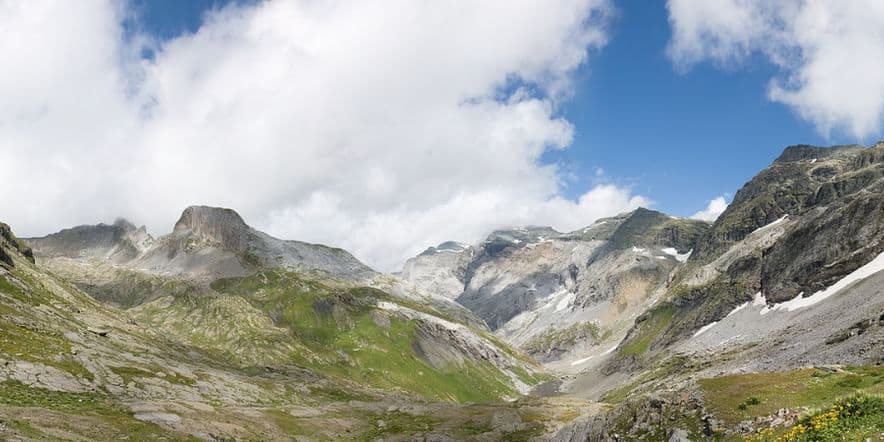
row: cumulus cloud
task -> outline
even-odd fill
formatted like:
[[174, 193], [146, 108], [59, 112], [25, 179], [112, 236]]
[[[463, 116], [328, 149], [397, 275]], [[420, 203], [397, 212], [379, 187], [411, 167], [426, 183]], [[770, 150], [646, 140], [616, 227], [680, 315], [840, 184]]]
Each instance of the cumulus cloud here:
[[697, 212], [690, 217], [693, 219], [710, 222], [714, 222], [725, 210], [729, 206], [724, 196], [719, 196], [709, 201], [707, 207], [703, 210]]
[[[339, 0], [323, 2], [277, 0], [230, 6], [209, 13], [199, 30], [161, 43], [123, 31], [127, 3], [113, 2], [0, 1], [0, 97], [0, 144], [4, 189], [0, 212], [23, 235], [43, 234], [74, 224], [108, 221], [121, 214], [157, 233], [167, 232], [183, 207], [195, 203], [237, 208], [250, 223], [277, 236], [342, 246], [378, 269], [393, 270], [407, 257], [441, 240], [474, 241], [496, 226], [532, 223], [570, 229], [649, 202], [614, 184], [599, 184], [575, 200], [563, 198], [564, 175], [558, 166], [540, 161], [545, 150], [568, 148], [575, 128], [556, 114], [557, 105], [569, 97], [572, 73], [607, 42], [606, 27], [611, 8], [606, 0], [440, 2]], [[153, 57], [142, 57], [147, 44]]]
[[723, 65], [738, 66], [753, 54], [761, 54], [779, 68], [779, 75], [769, 81], [768, 99], [790, 106], [798, 115], [814, 124], [827, 137], [834, 131], [841, 131], [861, 139], [880, 134], [884, 116], [884, 76], [880, 71], [880, 60], [884, 59], [884, 2], [876, 0], [785, 0], [779, 1], [751, 0], [668, 0], [669, 18], [673, 30], [667, 53], [679, 69], [687, 69], [699, 62], [707, 60]]

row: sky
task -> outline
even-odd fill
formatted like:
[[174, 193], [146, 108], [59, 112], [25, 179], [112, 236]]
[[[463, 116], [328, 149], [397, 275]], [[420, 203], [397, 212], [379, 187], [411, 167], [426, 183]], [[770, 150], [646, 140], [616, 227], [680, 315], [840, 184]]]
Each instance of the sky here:
[[564, 232], [591, 224], [595, 219], [646, 206], [674, 215], [714, 221], [740, 187], [791, 144], [871, 144], [881, 137], [884, 109], [884, 4], [878, 1], [794, 0], [673, 0], [654, 2], [593, 0], [450, 2], [338, 0], [188, 0], [95, 0], [72, 2], [0, 0], [0, 157], [0, 179], [5, 183], [0, 216], [22, 236], [43, 235], [72, 225], [110, 222], [121, 215], [159, 235], [169, 231], [183, 208], [194, 203], [233, 207], [253, 226], [279, 237], [342, 246], [370, 265], [389, 272], [430, 245], [447, 240], [478, 242], [494, 228], [527, 224], [550, 225]]

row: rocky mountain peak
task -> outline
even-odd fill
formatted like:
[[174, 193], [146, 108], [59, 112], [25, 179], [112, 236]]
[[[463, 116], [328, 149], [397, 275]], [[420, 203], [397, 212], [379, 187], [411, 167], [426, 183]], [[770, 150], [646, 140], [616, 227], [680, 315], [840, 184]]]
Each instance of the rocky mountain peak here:
[[640, 207], [626, 215], [609, 238], [611, 246], [621, 249], [636, 246], [656, 246], [673, 247], [680, 251], [685, 251], [692, 249], [694, 245], [708, 229], [709, 225], [705, 222], [694, 220], [675, 218], [660, 212]]
[[121, 217], [116, 219], [112, 225], [121, 229], [125, 232], [133, 232], [138, 229], [135, 224], [124, 218]]
[[470, 246], [466, 244], [461, 243], [454, 241], [446, 241], [436, 246], [430, 246], [418, 256], [429, 256], [441, 252], [459, 253], [464, 251], [470, 248]]
[[783, 163], [821, 159], [864, 149], [864, 147], [859, 145], [846, 145], [827, 147], [822, 147], [800, 144], [802, 145], [794, 145], [786, 147], [783, 152], [774, 162], [777, 163]]
[[184, 210], [181, 216], [175, 225], [174, 232], [179, 233], [188, 232], [213, 241], [237, 250], [245, 245], [250, 228], [238, 213], [231, 209], [205, 206], [190, 206]]
[[38, 254], [47, 257], [70, 257], [74, 258], [84, 256], [99, 257], [116, 261], [123, 261], [133, 258], [143, 251], [153, 240], [144, 226], [138, 228], [132, 223], [122, 218], [118, 218], [113, 224], [82, 225], [60, 231], [41, 238], [29, 238], [25, 240]]
[[561, 236], [561, 233], [548, 226], [532, 226], [527, 226], [515, 227], [507, 229], [496, 230], [489, 235], [483, 243], [489, 249], [495, 249], [499, 246], [506, 247], [513, 244], [517, 245], [529, 243], [533, 243]]

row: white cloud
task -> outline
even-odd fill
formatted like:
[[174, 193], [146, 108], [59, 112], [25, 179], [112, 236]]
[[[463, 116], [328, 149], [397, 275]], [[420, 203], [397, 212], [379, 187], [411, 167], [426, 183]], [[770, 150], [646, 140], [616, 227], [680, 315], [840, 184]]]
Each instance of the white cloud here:
[[606, 42], [606, 23], [611, 7], [606, 0], [440, 2], [339, 0], [324, 2], [274, 0], [212, 12], [199, 31], [155, 45], [155, 59], [139, 59], [140, 46], [121, 37], [125, 2], [0, 1], [0, 151], [3, 174], [2, 216], [24, 235], [43, 234], [74, 224], [108, 221], [122, 214], [158, 233], [168, 232], [181, 209], [191, 203], [235, 207], [250, 223], [280, 237], [325, 243], [346, 248], [372, 265], [388, 271], [432, 243], [449, 239], [472, 241], [496, 226], [525, 223], [550, 224], [563, 230], [585, 225], [599, 217], [631, 209], [649, 201], [613, 184], [598, 185], [574, 202], [562, 197], [563, 175], [555, 165], [543, 165], [539, 159], [546, 149], [565, 149], [571, 142], [574, 127], [555, 113], [558, 103], [569, 96], [572, 73]]
[[769, 82], [768, 95], [771, 100], [788, 105], [803, 118], [815, 124], [820, 132], [828, 136], [834, 131], [843, 131], [860, 139], [881, 134], [884, 121], [884, 76], [881, 72], [881, 62], [884, 58], [884, 2], [877, 0], [788, 0], [776, 1], [754, 0], [668, 0], [668, 6], [673, 35], [668, 48], [670, 57], [680, 69], [686, 69], [696, 63], [707, 60], [726, 65], [741, 64], [753, 53], [760, 53], [780, 69], [780, 75]]
[[724, 196], [719, 196], [709, 201], [708, 205], [704, 210], [697, 212], [690, 217], [694, 219], [710, 222], [713, 222], [724, 212], [728, 205]]

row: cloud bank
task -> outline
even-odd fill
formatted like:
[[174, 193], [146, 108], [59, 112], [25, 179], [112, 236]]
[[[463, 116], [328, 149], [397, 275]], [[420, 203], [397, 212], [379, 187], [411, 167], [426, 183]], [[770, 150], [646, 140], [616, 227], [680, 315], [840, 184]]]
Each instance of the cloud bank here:
[[728, 206], [728, 204], [724, 196], [719, 196], [709, 201], [707, 207], [703, 210], [694, 213], [691, 217], [693, 219], [705, 221], [709, 222], [713, 222], [725, 211]]
[[814, 124], [823, 135], [830, 136], [833, 131], [843, 132], [860, 139], [883, 134], [881, 128], [884, 123], [884, 75], [880, 70], [880, 63], [884, 58], [884, 2], [877, 0], [668, 0], [669, 16], [673, 34], [667, 52], [679, 69], [687, 69], [697, 63], [708, 60], [721, 65], [738, 66], [754, 54], [759, 54], [779, 68], [779, 75], [768, 83], [768, 99], [787, 105], [803, 118]]
[[557, 105], [570, 96], [572, 73], [605, 44], [611, 7], [606, 0], [439, 2], [339, 0], [324, 2], [274, 0], [211, 11], [197, 32], [161, 42], [124, 30], [122, 23], [130, 18], [126, 3], [111, 2], [0, 1], [0, 97], [0, 133], [4, 194], [0, 201], [0, 214], [23, 235], [44, 234], [69, 225], [109, 221], [122, 214], [158, 233], [168, 232], [183, 207], [195, 203], [237, 208], [250, 223], [277, 236], [345, 247], [372, 266], [389, 271], [428, 245], [450, 239], [474, 241], [496, 226], [522, 224], [547, 224], [566, 231], [645, 203], [649, 201], [613, 184], [599, 184], [575, 200], [563, 198], [564, 172], [540, 159], [545, 150], [568, 148], [575, 128], [556, 114]]

